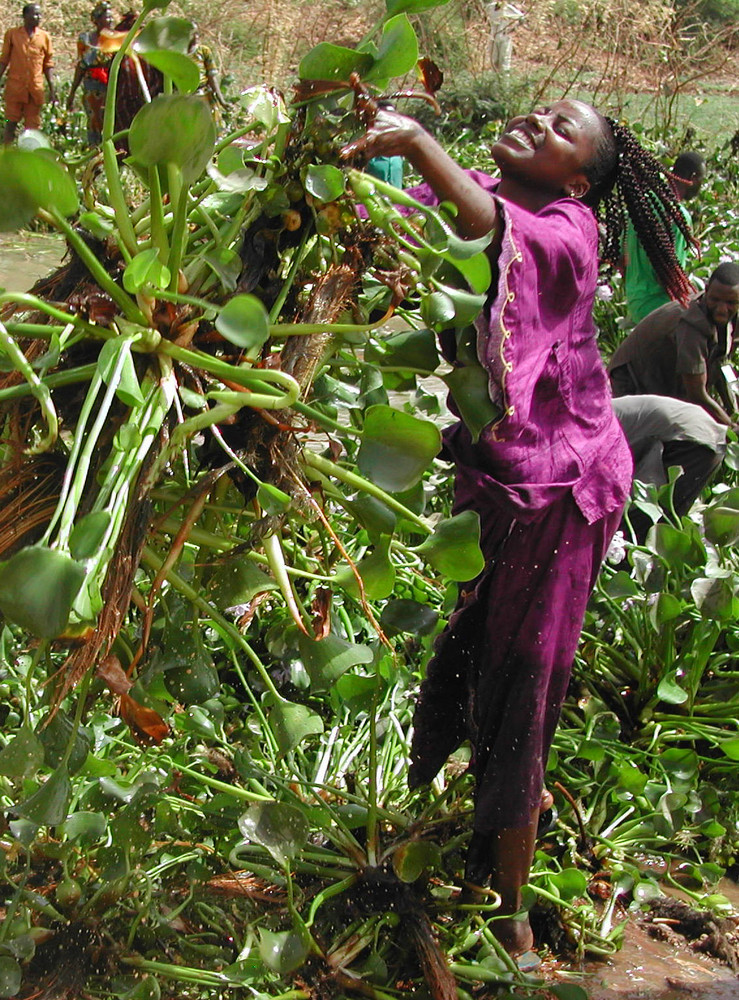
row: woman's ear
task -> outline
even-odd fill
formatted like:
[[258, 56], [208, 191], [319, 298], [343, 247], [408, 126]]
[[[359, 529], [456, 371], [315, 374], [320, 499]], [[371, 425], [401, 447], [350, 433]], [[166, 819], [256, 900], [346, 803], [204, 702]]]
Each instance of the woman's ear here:
[[590, 183], [584, 175], [580, 175], [572, 180], [570, 183], [565, 186], [565, 191], [568, 196], [581, 199], [587, 194], [590, 189]]

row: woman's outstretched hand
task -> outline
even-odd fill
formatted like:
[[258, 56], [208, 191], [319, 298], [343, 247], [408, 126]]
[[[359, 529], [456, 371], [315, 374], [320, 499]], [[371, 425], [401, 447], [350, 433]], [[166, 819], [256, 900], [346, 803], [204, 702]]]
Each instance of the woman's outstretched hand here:
[[365, 133], [343, 147], [340, 153], [341, 158], [346, 160], [360, 158], [365, 162], [377, 156], [391, 156], [398, 155], [411, 158], [412, 151], [419, 138], [426, 133], [420, 124], [414, 120], [391, 109], [380, 107], [372, 123]]

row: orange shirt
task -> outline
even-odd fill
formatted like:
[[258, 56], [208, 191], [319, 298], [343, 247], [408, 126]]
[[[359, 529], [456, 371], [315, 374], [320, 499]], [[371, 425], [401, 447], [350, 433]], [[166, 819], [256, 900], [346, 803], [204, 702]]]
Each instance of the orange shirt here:
[[5, 32], [0, 61], [8, 66], [7, 73], [6, 100], [12, 99], [42, 104], [44, 97], [44, 71], [53, 64], [53, 54], [51, 40], [47, 32], [38, 27], [30, 36], [23, 25]]

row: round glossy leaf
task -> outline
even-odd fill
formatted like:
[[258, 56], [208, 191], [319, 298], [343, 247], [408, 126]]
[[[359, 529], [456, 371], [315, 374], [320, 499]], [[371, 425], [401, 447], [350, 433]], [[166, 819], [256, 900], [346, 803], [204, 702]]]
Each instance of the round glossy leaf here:
[[0, 753], [0, 774], [12, 778], [21, 778], [30, 777], [34, 775], [43, 761], [44, 753], [41, 743], [33, 732], [25, 728], [13, 736]]
[[484, 559], [480, 546], [480, 524], [477, 512], [466, 511], [437, 524], [433, 534], [415, 550], [437, 570], [449, 579], [461, 582], [474, 579], [484, 568]]
[[160, 261], [159, 252], [156, 248], [149, 248], [138, 253], [125, 268], [123, 276], [123, 286], [130, 294], [135, 294], [149, 287], [164, 289], [168, 287], [171, 275], [169, 269]]
[[633, 795], [640, 795], [643, 791], [647, 782], [647, 776], [634, 764], [629, 762], [622, 765], [618, 771], [618, 778], [619, 786], [628, 792]]
[[207, 102], [197, 96], [185, 95], [159, 95], [136, 114], [129, 131], [129, 143], [131, 155], [135, 162], [147, 166], [171, 163], [180, 168], [187, 184], [201, 175], [214, 152], [216, 128]]
[[387, 634], [394, 635], [405, 633], [420, 636], [431, 634], [436, 626], [439, 617], [438, 612], [428, 606], [414, 600], [404, 598], [389, 601], [383, 609], [380, 618], [380, 623]]
[[269, 318], [263, 303], [255, 295], [235, 295], [220, 311], [215, 323], [217, 330], [228, 341], [246, 350], [261, 346], [269, 337]]
[[310, 79], [339, 81], [348, 82], [351, 72], [357, 72], [362, 76], [372, 67], [374, 60], [370, 54], [325, 42], [316, 46], [305, 55], [299, 64], [299, 78], [305, 80]]
[[0, 997], [7, 998], [16, 996], [20, 990], [22, 982], [22, 971], [21, 967], [16, 959], [8, 955], [0, 955]]
[[148, 21], [137, 36], [133, 44], [133, 48], [138, 54], [145, 55], [156, 50], [166, 50], [187, 53], [193, 37], [194, 25], [186, 18], [171, 16], [154, 18]]
[[308, 820], [302, 811], [291, 805], [274, 801], [253, 804], [240, 818], [238, 822], [240, 831], [245, 838], [267, 850], [276, 861], [284, 867], [288, 867], [291, 861], [297, 857], [306, 844], [310, 830], [310, 826]]
[[344, 174], [336, 167], [330, 164], [310, 165], [305, 172], [304, 183], [305, 188], [318, 202], [332, 202], [339, 198], [344, 192]]
[[14, 812], [23, 818], [30, 821], [38, 826], [46, 825], [55, 826], [63, 822], [66, 818], [68, 806], [71, 798], [72, 790], [66, 766], [62, 766], [56, 769], [44, 784], [31, 796], [24, 802], [14, 808]]
[[69, 543], [70, 553], [75, 560], [82, 560], [92, 558], [98, 554], [111, 522], [111, 514], [107, 511], [102, 510], [91, 512], [81, 518], [74, 527], [70, 536]]
[[552, 874], [547, 877], [547, 881], [551, 887], [555, 890], [561, 899], [568, 901], [582, 896], [586, 893], [587, 887], [587, 878], [583, 872], [578, 869], [572, 868], [568, 868], [559, 872]]
[[671, 748], [662, 752], [659, 757], [660, 764], [671, 777], [684, 781], [693, 778], [698, 770], [698, 755], [691, 749]]
[[435, 424], [381, 404], [370, 406], [366, 413], [361, 445], [357, 458], [358, 468], [368, 479], [388, 492], [397, 493], [408, 490], [418, 482], [441, 448], [441, 435]]
[[286, 976], [304, 963], [308, 954], [308, 945], [295, 931], [272, 932], [260, 927], [259, 934], [259, 953], [265, 965], [274, 972], [282, 976]]
[[561, 983], [557, 984], [547, 984], [547, 991], [558, 1000], [588, 1000], [588, 993], [580, 986], [573, 983]]
[[436, 291], [422, 298], [421, 305], [421, 315], [425, 323], [437, 330], [445, 328], [453, 323], [455, 316], [455, 306], [450, 296], [443, 291]]
[[273, 705], [268, 713], [268, 720], [280, 750], [285, 754], [293, 749], [306, 738], [311, 735], [320, 735], [324, 730], [323, 721], [319, 715], [306, 706], [282, 700]]
[[387, 21], [384, 26], [378, 52], [373, 65], [364, 78], [369, 81], [384, 81], [399, 76], [403, 76], [414, 68], [418, 60], [418, 42], [414, 30], [405, 14], [398, 14]]
[[739, 610], [739, 603], [734, 593], [733, 579], [729, 577], [719, 577], [715, 578], [699, 577], [691, 582], [690, 591], [694, 601], [704, 618], [719, 620], [726, 620], [735, 619]]
[[470, 364], [454, 368], [442, 378], [449, 389], [462, 419], [470, 432], [473, 442], [477, 442], [483, 429], [501, 416], [500, 408], [493, 403], [489, 395], [488, 374], [480, 364]]
[[332, 689], [332, 694], [336, 694], [342, 707], [347, 710], [353, 719], [360, 712], [369, 712], [376, 696], [379, 682], [376, 676], [367, 677], [352, 673], [341, 676]]
[[[392, 593], [395, 581], [395, 568], [389, 556], [390, 536], [381, 535], [372, 553], [362, 559], [356, 564], [356, 568], [361, 578], [366, 596], [373, 600], [382, 600], [386, 598]], [[346, 565], [339, 568], [334, 578], [337, 585], [346, 591], [356, 599], [360, 597], [359, 588], [354, 571]]]
[[660, 681], [657, 688], [657, 695], [664, 703], [677, 705], [685, 703], [688, 699], [688, 693], [678, 684], [675, 671], [671, 670]]
[[720, 743], [720, 747], [722, 751], [730, 760], [739, 761], [739, 737], [735, 737], [725, 740]]
[[436, 7], [445, 5], [450, 0], [385, 0], [386, 4], [386, 12], [389, 17], [404, 12], [411, 14], [417, 14], [423, 11]]
[[284, 513], [290, 506], [291, 502], [291, 498], [288, 494], [271, 484], [267, 483], [261, 483], [257, 492], [257, 499], [261, 507], [265, 513], [273, 515]]
[[[143, 399], [130, 349], [130, 343], [122, 338], [111, 338], [104, 343], [98, 357], [98, 370], [106, 384], [110, 385], [115, 375], [117, 382], [115, 388], [116, 394], [126, 406], [135, 406], [143, 404]], [[119, 439], [124, 443], [125, 425], [118, 430]], [[121, 352], [123, 353], [122, 363], [120, 358]]]
[[226, 609], [248, 604], [258, 594], [277, 589], [277, 583], [254, 563], [241, 556], [219, 565], [208, 583], [208, 597], [217, 607]]
[[84, 568], [69, 556], [63, 553], [40, 546], [31, 546], [18, 551], [6, 563], [0, 563], [0, 610], [7, 619], [41, 638], [54, 638], [64, 633], [75, 600], [82, 586], [85, 576]]
[[0, 189], [3, 195], [0, 201], [0, 231], [12, 231], [28, 223], [40, 208], [48, 210], [54, 209], [65, 217], [76, 213], [79, 204], [75, 184], [67, 170], [57, 162], [38, 152], [6, 148], [0, 152]]
[[218, 673], [206, 650], [201, 650], [180, 665], [166, 671], [165, 676], [165, 684], [171, 695], [184, 705], [188, 706], [201, 704], [216, 695], [221, 687]]
[[351, 667], [361, 664], [372, 663], [373, 653], [369, 646], [351, 643], [332, 633], [320, 640], [315, 640], [299, 632], [297, 641], [301, 659], [311, 679], [311, 691], [328, 690], [343, 673]]
[[715, 545], [734, 545], [739, 539], [739, 510], [724, 506], [717, 506], [705, 509], [703, 515], [703, 521], [706, 538]]
[[393, 854], [393, 870], [402, 883], [414, 883], [423, 873], [440, 865], [441, 861], [441, 851], [437, 844], [427, 841], [412, 841], [402, 844]]
[[216, 248], [203, 256], [205, 261], [218, 277], [225, 292], [231, 293], [235, 291], [237, 282], [242, 266], [241, 259], [235, 251], [225, 248]]
[[107, 828], [107, 818], [102, 812], [86, 811], [79, 811], [70, 814], [64, 822], [64, 834], [70, 840], [91, 843], [103, 837]]
[[196, 62], [188, 55], [175, 51], [155, 50], [140, 54], [141, 58], [171, 79], [179, 92], [185, 94], [193, 94], [198, 88], [200, 81], [200, 71]]
[[366, 347], [364, 353], [364, 361], [374, 365], [418, 369], [434, 372], [439, 363], [439, 358], [434, 334], [428, 329], [403, 331], [383, 338], [378, 345], [371, 344]]

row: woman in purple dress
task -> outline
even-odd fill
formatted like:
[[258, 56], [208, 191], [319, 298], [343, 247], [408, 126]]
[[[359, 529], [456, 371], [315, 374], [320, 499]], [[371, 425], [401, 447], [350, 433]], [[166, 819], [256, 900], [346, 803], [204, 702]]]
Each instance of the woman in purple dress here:
[[435, 648], [415, 713], [410, 783], [413, 788], [430, 781], [453, 750], [470, 738], [476, 782], [474, 832], [468, 849], [465, 879], [472, 886], [490, 885], [501, 897], [501, 916], [495, 932], [512, 954], [524, 953], [534, 941], [527, 917], [512, 918], [521, 909], [521, 887], [528, 880], [543, 792], [544, 768], [567, 686], [587, 601], [631, 486], [631, 456], [612, 409], [608, 380], [597, 349], [592, 309], [598, 274], [599, 206], [605, 255], [618, 260], [626, 212], [669, 278], [670, 295], [685, 299], [691, 288], [674, 255], [670, 224], [679, 208], [657, 162], [627, 130], [582, 102], [565, 100], [511, 121], [491, 151], [502, 176], [496, 186], [486, 176], [463, 170], [418, 123], [391, 110], [381, 110], [368, 132], [344, 149], [344, 156], [403, 155], [425, 180], [435, 199], [457, 205], [457, 231], [467, 239], [494, 233], [489, 251], [494, 273], [488, 305], [477, 322], [477, 355], [488, 375], [489, 393], [503, 415], [473, 442], [465, 425], [457, 422], [445, 436], [445, 449], [456, 465], [455, 510], [474, 509], [480, 514], [486, 569], [462, 590], [459, 604]]

